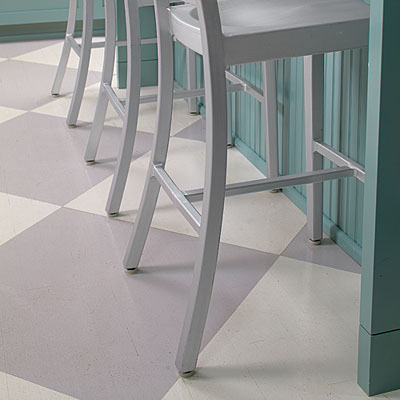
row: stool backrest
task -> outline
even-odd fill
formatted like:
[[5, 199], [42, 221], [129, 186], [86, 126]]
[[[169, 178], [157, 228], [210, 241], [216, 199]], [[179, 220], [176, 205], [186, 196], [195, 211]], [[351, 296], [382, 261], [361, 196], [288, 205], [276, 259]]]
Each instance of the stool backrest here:
[[208, 55], [212, 57], [210, 53], [217, 52], [214, 56], [224, 57], [222, 27], [219, 9], [217, 0], [196, 0], [200, 25], [201, 36], [202, 40], [203, 54], [204, 56]]
[[[197, 6], [202, 42], [203, 54], [208, 60], [208, 56], [211, 52], [220, 57], [224, 57], [223, 46], [223, 38], [220, 14], [217, 0], [184, 0], [185, 3], [190, 3]], [[161, 34], [165, 33], [166, 27], [170, 24], [164, 19], [168, 19], [168, 14], [167, 10], [170, 5], [171, 0], [154, 0], [155, 11], [158, 29], [162, 31], [157, 33]]]

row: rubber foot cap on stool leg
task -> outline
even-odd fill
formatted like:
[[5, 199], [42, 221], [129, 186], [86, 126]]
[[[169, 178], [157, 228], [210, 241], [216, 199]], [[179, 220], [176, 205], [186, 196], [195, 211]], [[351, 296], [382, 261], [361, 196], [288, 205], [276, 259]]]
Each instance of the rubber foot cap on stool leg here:
[[317, 240], [309, 239], [309, 241], [311, 244], [316, 246], [321, 244], [321, 239], [315, 239]]
[[57, 93], [52, 93], [51, 96], [54, 97], [59, 97], [59, 94]]
[[130, 268], [125, 267], [125, 272], [128, 274], [133, 274], [137, 273], [138, 269], [137, 267], [128, 267]]
[[88, 165], [92, 165], [96, 163], [96, 161], [94, 160], [86, 160], [86, 164]]
[[178, 372], [180, 377], [185, 378], [189, 378], [193, 376], [195, 374], [196, 370], [192, 370], [194, 371], [182, 372]]
[[77, 125], [75, 124], [67, 124], [68, 128], [72, 129], [77, 127]]
[[118, 216], [119, 214], [119, 212], [110, 212], [112, 213], [107, 212], [107, 216], [111, 218], [114, 218]]

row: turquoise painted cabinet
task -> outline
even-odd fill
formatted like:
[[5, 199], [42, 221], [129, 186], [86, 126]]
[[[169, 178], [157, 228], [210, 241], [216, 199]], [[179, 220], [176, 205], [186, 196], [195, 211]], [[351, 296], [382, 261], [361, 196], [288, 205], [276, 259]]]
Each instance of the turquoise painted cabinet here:
[[[40, 23], [59, 22], [67, 21], [69, 0], [20, 0], [12, 1], [4, 0], [0, 2], [0, 25], [16, 25]], [[95, 19], [104, 19], [104, 7], [103, 0], [95, 1]], [[82, 1], [79, 1], [79, 9], [82, 10]]]
[[[141, 82], [142, 86], [151, 86], [157, 84], [157, 44], [147, 44], [141, 46], [142, 67], [141, 76]], [[154, 10], [153, 5], [139, 8], [140, 18], [141, 39], [156, 38], [156, 31]], [[118, 49], [118, 66], [119, 88], [126, 88], [127, 60], [127, 54], [126, 47], [122, 47]], [[119, 40], [126, 40], [126, 35], [125, 14], [123, 1], [117, 0], [118, 37]]]
[[[13, 1], [3, 0], [0, 3], [0, 41], [3, 42], [19, 40], [29, 40], [49, 38], [60, 38], [64, 36], [68, 12], [69, 0], [17, 0]], [[104, 0], [97, 0], [95, 3], [95, 22], [94, 24], [95, 34], [104, 34]], [[82, 0], [78, 1], [78, 18], [82, 18]], [[77, 31], [81, 30], [81, 24], [77, 23]]]

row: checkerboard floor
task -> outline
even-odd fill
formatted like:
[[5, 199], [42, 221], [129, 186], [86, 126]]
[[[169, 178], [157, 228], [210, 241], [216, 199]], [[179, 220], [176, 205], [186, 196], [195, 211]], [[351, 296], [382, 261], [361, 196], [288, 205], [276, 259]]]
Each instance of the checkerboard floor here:
[[[304, 214], [282, 194], [260, 193], [227, 198], [216, 280], [197, 375], [187, 381], [178, 378], [173, 364], [184, 315], [196, 252], [195, 234], [165, 196], [161, 194], [139, 274], [124, 274], [121, 261], [136, 215], [145, 176], [154, 129], [155, 104], [141, 105], [137, 141], [120, 218], [106, 218], [104, 207], [111, 181], [122, 123], [112, 108], [108, 111], [97, 164], [88, 167], [82, 159], [94, 113], [102, 63], [102, 48], [94, 50], [78, 127], [70, 130], [65, 123], [78, 60], [72, 56], [60, 97], [52, 98], [50, 92], [61, 47], [61, 41], [36, 41], [0, 45], [0, 400], [83, 399], [140, 399], [366, 399], [356, 384], [357, 327], [359, 307], [360, 266], [326, 237], [320, 247], [312, 247], [306, 239]], [[171, 145], [166, 168], [181, 187], [188, 189], [203, 186], [205, 122], [200, 117], [188, 115], [185, 101], [175, 101]], [[231, 149], [228, 158], [228, 182], [261, 178], [261, 173], [236, 150]], [[400, 394], [393, 393], [380, 398], [400, 399]], [[154, 88], [143, 88], [144, 93], [154, 92]]]

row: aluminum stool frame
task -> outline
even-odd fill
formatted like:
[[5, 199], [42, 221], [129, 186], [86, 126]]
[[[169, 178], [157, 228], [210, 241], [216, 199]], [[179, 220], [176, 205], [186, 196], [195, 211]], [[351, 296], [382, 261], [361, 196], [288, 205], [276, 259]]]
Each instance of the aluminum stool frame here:
[[[125, 269], [133, 271], [137, 269], [148, 234], [161, 186], [183, 215], [199, 234], [199, 254], [196, 260], [189, 302], [176, 359], [176, 366], [181, 376], [188, 377], [194, 373], [202, 339], [211, 296], [217, 261], [225, 195], [245, 193], [307, 183], [307, 206], [308, 232], [310, 240], [320, 240], [322, 236], [322, 181], [352, 177], [364, 182], [366, 173], [361, 166], [323, 142], [323, 134], [324, 52], [366, 47], [368, 43], [369, 9], [358, 7], [352, 19], [327, 24], [306, 25], [301, 29], [290, 24], [287, 29], [271, 33], [267, 30], [251, 34], [223, 35], [217, 0], [197, 0], [201, 38], [191, 34], [195, 29], [185, 21], [179, 26], [180, 21], [171, 22], [172, 17], [165, 0], [155, 0], [160, 68], [157, 131], [145, 186], [137, 218], [124, 260]], [[226, 186], [226, 148], [227, 110], [225, 72], [226, 66], [269, 59], [287, 58], [304, 56], [305, 113], [307, 172]], [[205, 189], [187, 192], [180, 190], [165, 170], [172, 108], [172, 34], [185, 45], [203, 54], [205, 77], [207, 116]], [[203, 198], [202, 217], [190, 200]], [[335, 168], [321, 169], [323, 156], [335, 164]], [[180, 36], [175, 34], [181, 29]]]
[[[139, 105], [157, 101], [157, 95], [140, 96], [140, 87], [135, 76], [140, 76], [140, 44], [137, 39], [138, 35], [138, 20], [137, 9], [144, 5], [148, 5], [150, 1], [125, 0], [125, 8], [127, 32], [128, 66], [128, 73], [126, 99], [120, 99], [112, 88], [112, 81], [115, 55], [116, 33], [116, 25], [115, 2], [111, 0], [105, 0], [106, 22], [106, 33], [103, 71], [99, 96], [92, 128], [84, 158], [89, 165], [94, 164], [100, 141], [105, 119], [108, 102], [112, 105], [123, 121], [122, 138], [117, 159], [117, 163], [105, 209], [109, 217], [116, 217], [119, 213], [128, 175], [135, 140]], [[234, 92], [243, 91], [249, 94], [263, 104], [266, 132], [266, 149], [268, 156], [266, 175], [270, 177], [278, 176], [278, 144], [277, 140], [275, 66], [273, 61], [263, 62], [263, 91], [259, 90], [250, 83], [226, 70], [226, 79], [231, 83], [228, 88], [228, 92]], [[187, 47], [188, 85], [188, 90], [178, 90], [174, 92], [174, 99], [180, 99], [187, 98], [195, 101], [189, 102], [189, 108], [197, 107], [195, 98], [206, 95], [204, 89], [195, 89], [195, 76], [193, 72], [194, 60], [194, 51]]]
[[[86, 84], [92, 48], [101, 48], [105, 46], [105, 41], [93, 42], [94, 0], [83, 0], [83, 23], [81, 44], [74, 37], [76, 23], [77, 9], [77, 0], [70, 0], [66, 32], [63, 47], [51, 92], [52, 96], [59, 96], [68, 63], [69, 57], [72, 49], [79, 57], [79, 64], [71, 102], [66, 121], [68, 126], [72, 127], [76, 126]], [[126, 41], [117, 41], [116, 46], [122, 46], [126, 45]], [[143, 43], [156, 43], [156, 39], [149, 39], [152, 41], [147, 40]]]
[[[83, 18], [82, 39], [80, 44], [74, 36], [76, 24], [77, 8], [77, 0], [70, 0], [66, 32], [62, 52], [51, 91], [52, 96], [59, 96], [63, 80], [65, 76], [71, 49], [79, 56], [79, 64], [71, 102], [66, 120], [68, 127], [76, 127], [77, 122], [86, 84], [88, 73], [91, 54], [91, 49], [105, 47], [105, 41], [93, 42], [94, 0], [83, 0]], [[194, 63], [194, 53], [188, 50], [187, 61], [188, 71], [189, 71], [187, 84], [189, 89], [194, 88], [195, 84]], [[190, 99], [189, 104], [189, 112], [194, 114], [198, 112], [195, 99]], [[157, 38], [141, 39], [141, 44], [153, 44], [157, 43]], [[115, 46], [126, 46], [127, 41], [115, 41]], [[145, 5], [153, 5], [152, 0], [141, 2]]]

